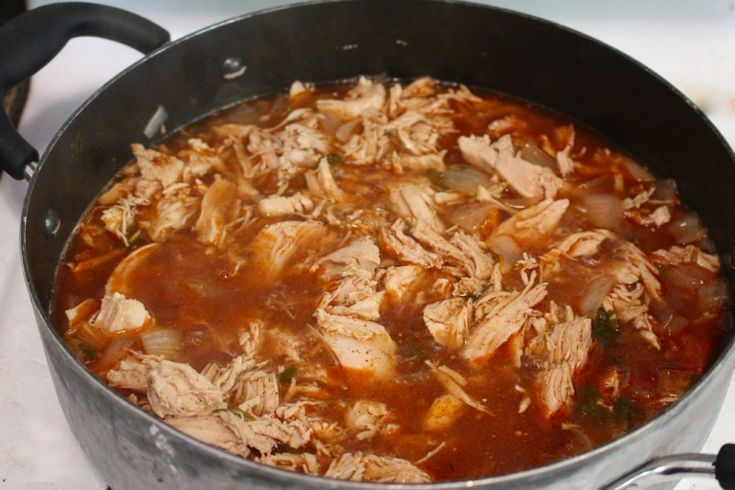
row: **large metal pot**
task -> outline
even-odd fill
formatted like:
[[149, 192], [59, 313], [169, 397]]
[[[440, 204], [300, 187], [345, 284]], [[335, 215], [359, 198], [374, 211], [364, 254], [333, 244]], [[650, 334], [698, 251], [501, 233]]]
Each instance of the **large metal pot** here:
[[[65, 244], [88, 204], [128, 158], [130, 142], [152, 143], [206, 114], [243, 99], [284, 88], [294, 79], [323, 82], [380, 72], [399, 79], [428, 75], [514, 95], [557, 110], [611, 138], [662, 176], [677, 179], [684, 200], [700, 214], [717, 248], [731, 283], [735, 209], [730, 190], [735, 188], [735, 155], [705, 116], [677, 90], [643, 66], [606, 45], [550, 22], [503, 10], [441, 0], [351, 0], [305, 4], [243, 16], [213, 26], [169, 44], [166, 31], [141, 18], [116, 9], [85, 4], [58, 4], [34, 10], [0, 28], [0, 91], [31, 75], [59, 51], [69, 38], [79, 35], [96, 35], [124, 42], [149, 54], [94, 94], [60, 129], [36, 165], [37, 155], [0, 113], [0, 164], [12, 177], [30, 179], [21, 232], [25, 275], [57, 394], [69, 424], [90, 460], [113, 488], [308, 488], [353, 487], [359, 484], [310, 477], [263, 466], [226, 453], [188, 437], [131, 404], [84, 368], [67, 349], [49, 316], [54, 273]], [[543, 467], [492, 478], [436, 484], [431, 488], [594, 488], [609, 484], [621, 476], [662, 455], [699, 450], [720, 408], [735, 361], [735, 344], [731, 338], [717, 361], [685, 397], [644, 426], [600, 448]], [[682, 467], [678, 458], [655, 462], [642, 470], [659, 475], [684, 469], [703, 474], [714, 473], [713, 457], [698, 456]], [[735, 456], [721, 450], [717, 470], [722, 484], [735, 486]]]

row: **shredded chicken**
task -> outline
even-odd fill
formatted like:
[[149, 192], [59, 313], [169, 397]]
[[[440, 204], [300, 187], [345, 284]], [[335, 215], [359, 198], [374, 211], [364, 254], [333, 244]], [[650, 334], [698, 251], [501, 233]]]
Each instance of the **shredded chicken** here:
[[148, 371], [148, 385], [147, 396], [153, 412], [160, 417], [189, 417], [208, 414], [225, 406], [221, 392], [208, 380], [187, 364], [162, 360]]
[[379, 111], [383, 106], [386, 96], [386, 92], [385, 87], [381, 84], [374, 84], [368, 79], [364, 77], [360, 77], [356, 87], [349, 91], [345, 100], [333, 99], [325, 99], [317, 101], [317, 109], [322, 113], [340, 120], [349, 120], [361, 117], [364, 114], [374, 111]]
[[131, 149], [136, 159], [136, 164], [139, 165], [141, 177], [147, 180], [153, 181], [157, 181], [165, 188], [179, 181], [182, 177], [184, 166], [184, 162], [177, 158], [152, 149], [147, 149], [138, 144], [132, 144]]
[[433, 303], [426, 306], [423, 311], [423, 320], [435, 341], [450, 350], [455, 350], [463, 346], [467, 338], [470, 323], [472, 320], [472, 314], [473, 308], [472, 301], [460, 297], [456, 297]]
[[150, 369], [158, 365], [163, 359], [158, 356], [145, 355], [137, 353], [132, 353], [119, 363], [118, 367], [107, 372], [106, 377], [109, 383], [114, 387], [143, 393], [147, 391], [149, 383], [149, 373]]
[[313, 266], [311, 270], [319, 270], [322, 278], [328, 282], [335, 283], [322, 298], [321, 306], [330, 312], [342, 315], [350, 315], [369, 320], [376, 320], [380, 315], [380, 307], [384, 293], [377, 291], [376, 271], [380, 263], [379, 249], [369, 237], [361, 237], [346, 246], [331, 253], [321, 259]]
[[533, 308], [546, 297], [546, 283], [535, 285], [529, 283], [524, 290], [513, 292], [492, 292], [477, 301], [474, 312], [475, 324], [461, 352], [464, 358], [475, 363], [480, 363], [488, 359], [503, 344], [524, 325], [533, 312]]
[[545, 242], [555, 231], [569, 205], [569, 201], [565, 199], [555, 201], [545, 200], [514, 215], [500, 224], [494, 232], [494, 236], [507, 235], [513, 238], [517, 243], [532, 245]]
[[269, 277], [273, 278], [284, 269], [303, 244], [320, 237], [326, 233], [326, 227], [321, 223], [310, 221], [281, 221], [264, 227], [251, 242], [250, 247], [253, 252], [253, 262]]
[[666, 250], [664, 249], [657, 250], [653, 252], [652, 257], [653, 261], [662, 264], [674, 265], [687, 264], [694, 264], [702, 268], [711, 272], [718, 272], [720, 265], [719, 258], [715, 255], [706, 253], [694, 245], [688, 245], [683, 247], [675, 245]]
[[390, 297], [397, 301], [403, 301], [406, 296], [423, 272], [421, 267], [414, 265], [406, 265], [404, 266], [395, 266], [386, 268], [383, 280], [383, 286], [386, 294]]
[[432, 196], [433, 191], [428, 187], [421, 186], [410, 184], [403, 184], [392, 189], [390, 195], [391, 201], [398, 214], [410, 223], [423, 223], [434, 231], [439, 232], [443, 231], [445, 227], [437, 215], [434, 206]]
[[426, 362], [435, 377], [442, 385], [448, 393], [465, 404], [481, 412], [492, 415], [492, 413], [482, 404], [467, 394], [463, 387], [467, 384], [466, 378], [457, 372], [444, 365], [440, 365], [436, 363], [427, 360]]
[[237, 196], [237, 186], [223, 178], [215, 181], [208, 189], [202, 200], [200, 214], [195, 226], [198, 238], [203, 242], [217, 246], [221, 245], [225, 239], [226, 225], [237, 217], [239, 212], [240, 202]]
[[314, 206], [312, 201], [306, 196], [300, 193], [297, 193], [289, 197], [277, 196], [273, 196], [262, 199], [258, 204], [258, 210], [263, 217], [278, 217], [296, 214], [301, 214], [310, 212]]
[[553, 415], [564, 405], [570, 402], [574, 394], [573, 376], [576, 371], [586, 363], [589, 351], [592, 343], [591, 330], [591, 320], [587, 318], [576, 318], [569, 321], [555, 325], [546, 333], [533, 339], [527, 349], [526, 355], [543, 359], [542, 363], [543, 369], [539, 374], [536, 382], [540, 400], [545, 408], [545, 412], [547, 416]]
[[323, 338], [344, 368], [368, 373], [377, 380], [384, 380], [389, 378], [395, 373], [395, 364], [396, 344], [382, 325], [377, 323], [345, 316], [330, 314], [322, 310], [317, 310], [316, 314], [317, 322]]
[[250, 449], [244, 444], [242, 440], [230, 427], [226, 420], [218, 415], [209, 415], [207, 416], [185, 417], [171, 417], [165, 420], [168, 424], [190, 436], [213, 446], [218, 447], [234, 454], [246, 457], [251, 453]]
[[349, 428], [356, 432], [355, 437], [359, 440], [364, 440], [373, 438], [385, 425], [388, 412], [387, 406], [383, 403], [364, 400], [359, 400], [350, 406], [347, 411], [345, 418], [345, 422]]
[[428, 251], [424, 248], [414, 239], [410, 236], [406, 234], [406, 224], [402, 219], [398, 219], [388, 228], [384, 228], [380, 230], [380, 239], [383, 249], [390, 255], [402, 261], [413, 264], [425, 267], [438, 267], [441, 263], [440, 258], [432, 252]]
[[308, 171], [304, 174], [309, 192], [316, 198], [337, 202], [342, 201], [345, 197], [343, 192], [336, 183], [336, 182], [326, 159], [322, 159], [316, 169]]
[[523, 197], [535, 199], [553, 199], [563, 182], [549, 169], [530, 163], [517, 156], [510, 137], [506, 135], [491, 143], [488, 136], [481, 137], [473, 136], [459, 138], [458, 145], [464, 159], [469, 163], [489, 173], [497, 172], [511, 187]]
[[427, 483], [431, 481], [430, 476], [406, 460], [394, 457], [371, 455], [366, 455], [358, 451], [357, 453], [345, 453], [338, 459], [333, 461], [325, 473], [326, 477], [344, 480], [407, 484], [414, 483]]
[[113, 332], [117, 332], [140, 329], [150, 322], [152, 318], [143, 304], [138, 300], [126, 298], [124, 295], [117, 292], [114, 292], [103, 297], [99, 312], [90, 323], [94, 326]]

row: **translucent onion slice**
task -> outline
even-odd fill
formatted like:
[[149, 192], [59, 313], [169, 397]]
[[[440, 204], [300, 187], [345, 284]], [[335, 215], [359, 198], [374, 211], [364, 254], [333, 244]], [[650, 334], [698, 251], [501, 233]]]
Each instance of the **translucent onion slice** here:
[[674, 201], [677, 196], [677, 185], [673, 179], [667, 179], [661, 180], [656, 182], [655, 190], [651, 197], [652, 200], [663, 201]]
[[183, 347], [183, 341], [181, 332], [173, 328], [154, 328], [146, 331], [140, 334], [141, 341], [145, 352], [151, 355], [159, 355], [169, 359], [177, 359], [181, 354]]
[[696, 243], [706, 238], [707, 233], [698, 216], [693, 213], [688, 213], [673, 221], [668, 227], [669, 231], [679, 244], [685, 244]]
[[644, 167], [639, 164], [628, 158], [622, 158], [621, 163], [628, 172], [631, 177], [639, 181], [649, 182], [654, 180], [654, 178], [650, 172]]
[[698, 300], [702, 311], [709, 312], [716, 312], [729, 303], [729, 293], [727, 284], [723, 279], [718, 277], [702, 286], [698, 292]]
[[591, 281], [585, 290], [579, 302], [579, 310], [582, 315], [593, 317], [598, 310], [614, 285], [615, 279], [610, 276], [600, 276]]
[[521, 158], [533, 164], [551, 169], [551, 170], [556, 172], [559, 170], [556, 159], [551, 156], [532, 142], [528, 142], [523, 145], [520, 154]]
[[479, 185], [489, 188], [493, 183], [490, 176], [480, 170], [464, 165], [450, 165], [445, 172], [439, 172], [432, 177], [432, 181], [445, 189], [457, 191], [472, 195], [475, 194]]
[[473, 233], [477, 231], [479, 226], [484, 222], [488, 215], [494, 208], [493, 204], [485, 203], [474, 203], [474, 202], [456, 208], [451, 214], [450, 221], [454, 224], [459, 226], [464, 230], [468, 232]]
[[490, 238], [487, 243], [490, 248], [494, 252], [500, 257], [502, 270], [505, 273], [512, 271], [515, 265], [522, 256], [522, 250], [518, 244], [509, 235], [497, 235]]
[[94, 368], [95, 371], [106, 371], [116, 366], [128, 353], [134, 342], [130, 337], [122, 336], [117, 336], [107, 346], [101, 355], [95, 363]]
[[592, 194], [582, 197], [580, 202], [581, 206], [586, 210], [588, 220], [593, 226], [614, 231], [620, 231], [623, 221], [623, 210], [622, 201], [616, 196], [612, 194]]

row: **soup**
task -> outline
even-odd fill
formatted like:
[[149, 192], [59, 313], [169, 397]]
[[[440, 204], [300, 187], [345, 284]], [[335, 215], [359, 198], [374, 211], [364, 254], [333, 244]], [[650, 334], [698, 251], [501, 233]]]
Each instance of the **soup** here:
[[725, 335], [721, 321], [729, 293], [717, 257], [697, 216], [682, 205], [674, 181], [660, 180], [598, 136], [560, 116], [519, 101], [422, 78], [405, 85], [361, 78], [352, 84], [320, 88], [295, 81], [287, 94], [246, 102], [194, 125], [155, 148], [132, 145], [133, 158], [88, 211], [71, 240], [57, 274], [54, 310], [68, 346], [89, 369], [135, 404], [179, 430], [216, 447], [265, 464], [327, 477], [361, 481], [414, 483], [483, 477], [540, 466], [601, 445], [640, 425], [677, 400], [701, 376], [720, 351]]

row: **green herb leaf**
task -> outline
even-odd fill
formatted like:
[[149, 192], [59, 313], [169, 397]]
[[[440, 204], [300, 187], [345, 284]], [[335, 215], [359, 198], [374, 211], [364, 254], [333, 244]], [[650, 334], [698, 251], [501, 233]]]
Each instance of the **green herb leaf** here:
[[255, 417], [243, 410], [239, 407], [235, 407], [229, 408], [228, 411], [237, 415], [244, 419], [245, 421], [250, 422], [255, 420]]
[[86, 359], [87, 361], [91, 361], [95, 359], [96, 357], [96, 350], [85, 343], [81, 342], [78, 345], [79, 349]]
[[625, 425], [626, 429], [630, 428], [636, 411], [632, 403], [629, 399], [621, 397], [614, 403], [613, 412], [614, 418], [617, 423]]
[[415, 345], [410, 345], [408, 349], [409, 358], [421, 361], [425, 360], [427, 357], [423, 351], [419, 346]]
[[296, 376], [297, 370], [295, 366], [287, 366], [278, 375], [278, 380], [282, 383], [290, 383], [293, 378]]
[[592, 421], [599, 421], [609, 414], [609, 411], [598, 403], [600, 399], [600, 393], [595, 388], [587, 387], [580, 392], [578, 405], [577, 406], [577, 411], [582, 417]]
[[428, 169], [425, 174], [427, 178], [431, 181], [431, 183], [438, 186], [442, 186], [442, 172], [439, 171], [435, 169]]
[[605, 346], [612, 344], [620, 333], [621, 327], [618, 319], [614, 317], [614, 312], [599, 308], [595, 318], [592, 322], [592, 334], [593, 338]]
[[276, 453], [280, 453], [301, 454], [305, 452], [303, 449], [297, 449], [287, 444], [283, 443], [278, 443]]
[[326, 160], [329, 165], [336, 165], [341, 163], [342, 159], [340, 155], [334, 153], [330, 153], [325, 156]]

